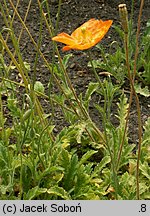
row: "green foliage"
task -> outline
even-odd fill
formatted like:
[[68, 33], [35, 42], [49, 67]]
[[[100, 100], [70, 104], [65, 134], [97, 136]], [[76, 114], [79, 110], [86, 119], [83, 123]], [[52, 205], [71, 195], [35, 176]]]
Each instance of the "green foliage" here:
[[[104, 48], [101, 46], [99, 45], [95, 46], [99, 49], [102, 54], [102, 58], [97, 60], [94, 60], [92, 61], [95, 68], [99, 68], [100, 70], [108, 72], [116, 78], [116, 79], [120, 84], [121, 86], [124, 82], [125, 76], [126, 76], [127, 72], [125, 65], [125, 54], [123, 52], [122, 48], [118, 47], [115, 53], [111, 54], [105, 54], [104, 52]], [[89, 66], [91, 67], [91, 65], [89, 62], [88, 65]], [[103, 57], [104, 55], [105, 57], [105, 58]]]
[[90, 82], [86, 91], [84, 99], [84, 105], [86, 108], [87, 110], [89, 107], [89, 103], [91, 99], [92, 94], [95, 92], [97, 91], [95, 90], [97, 90], [99, 85], [97, 84], [99, 83], [96, 83]]
[[[90, 132], [93, 136], [93, 130], [89, 122], [80, 122], [73, 124], [69, 127], [64, 128], [56, 137], [54, 141], [50, 140], [49, 133], [52, 133], [52, 126], [48, 126], [44, 131], [39, 118], [40, 117], [34, 115], [34, 110], [30, 108], [23, 111], [19, 108], [16, 99], [8, 98], [9, 109], [14, 122], [14, 128], [9, 128], [5, 129], [5, 137], [7, 144], [3, 142], [4, 138], [1, 135], [0, 152], [0, 160], [1, 178], [0, 195], [1, 199], [20, 199], [20, 191], [22, 191], [23, 199], [110, 199], [114, 198], [115, 185], [112, 177], [110, 153], [107, 148], [102, 147], [103, 157], [99, 162], [91, 161], [92, 156], [98, 153], [100, 145], [92, 143], [86, 131], [87, 126]], [[119, 173], [118, 177], [119, 185], [119, 190], [118, 199], [135, 199], [136, 195], [136, 179], [135, 175], [136, 159], [132, 152], [135, 146], [128, 143], [128, 138], [126, 133], [125, 141], [119, 166]], [[118, 153], [124, 130], [128, 107], [126, 95], [122, 95], [118, 104], [118, 112], [117, 116], [119, 123], [117, 128], [111, 124], [107, 124], [107, 139], [113, 156], [113, 160], [117, 161]], [[149, 120], [146, 125], [143, 140], [142, 152], [140, 166], [140, 177], [141, 181], [140, 186], [141, 190], [140, 192], [143, 199], [148, 198], [149, 182], [149, 167], [148, 163], [149, 159], [147, 154], [149, 145]], [[127, 165], [133, 166], [133, 172]], [[80, 155], [77, 149], [80, 144]], [[13, 137], [13, 144], [9, 144]], [[95, 91], [90, 91], [89, 95]], [[96, 150], [92, 150], [93, 146]], [[94, 90], [96, 89], [93, 84]]]
[[44, 87], [42, 83], [40, 81], [36, 81], [34, 86], [34, 90], [40, 92], [40, 93], [44, 93]]
[[136, 82], [135, 87], [136, 92], [140, 94], [141, 95], [145, 96], [146, 97], [150, 97], [150, 93], [148, 87], [149, 86], [145, 86], [143, 89], [141, 86], [141, 84], [137, 84]]
[[[95, 68], [99, 68], [101, 70], [108, 72], [115, 77], [118, 82], [119, 82], [121, 86], [124, 82], [127, 75], [126, 63], [125, 52], [123, 48], [122, 49], [122, 45], [120, 46], [118, 42], [114, 41], [113, 41], [110, 47], [110, 51], [113, 50], [113, 53], [105, 53], [103, 46], [98, 44], [96, 47], [100, 50], [101, 54], [101, 58], [97, 60], [92, 61]], [[142, 37], [141, 36], [139, 51], [139, 55], [137, 63], [137, 76], [139, 76], [141, 80], [145, 85], [149, 85], [150, 83], [150, 60], [149, 62], [150, 56], [150, 21], [147, 22], [147, 27], [146, 27]], [[133, 70], [134, 62], [133, 60], [135, 51], [136, 43], [136, 39], [135, 34], [136, 34], [133, 28], [132, 23], [133, 22], [129, 21], [129, 34], [128, 41], [129, 47], [129, 51], [130, 67], [132, 72]], [[121, 40], [124, 40], [124, 33], [122, 29], [117, 26], [113, 26], [114, 30], [115, 29], [119, 36]], [[89, 61], [88, 66], [92, 67]], [[117, 49], [115, 48], [113, 47], [117, 47]]]
[[[137, 64], [138, 72], [139, 70], [139, 75], [146, 85], [149, 85], [150, 83], [150, 60], [149, 62], [150, 56], [150, 20], [148, 20], [147, 24], [147, 28], [146, 26], [145, 31], [141, 39], [140, 46], [140, 50], [141, 50]], [[142, 69], [142, 73], [141, 71]]]
[[[109, 160], [106, 161], [100, 166], [93, 170], [92, 165], [88, 161], [92, 155], [98, 151], [91, 150], [84, 154], [79, 161], [77, 154], [73, 152], [67, 150], [74, 138], [74, 135], [76, 135], [76, 141], [81, 143], [81, 137], [79, 140], [79, 136], [82, 136], [81, 133], [77, 134], [78, 130], [73, 133], [67, 129], [66, 132], [70, 132], [65, 136], [59, 135], [55, 142], [52, 144], [46, 138], [46, 134], [42, 135], [41, 140], [42, 144], [42, 148], [35, 145], [40, 145], [40, 143], [35, 142], [36, 138], [30, 137], [30, 133], [26, 133], [26, 139], [24, 140], [24, 144], [27, 148], [26, 141], [30, 144], [29, 149], [26, 148], [22, 151], [23, 155], [17, 155], [14, 157], [15, 150], [8, 151], [2, 142], [0, 148], [1, 156], [0, 165], [2, 170], [1, 175], [2, 182], [1, 186], [1, 190], [0, 194], [6, 195], [7, 192], [11, 197], [15, 196], [13, 189], [18, 185], [19, 188], [22, 187], [24, 199], [46, 198], [53, 199], [83, 199], [98, 198], [100, 183], [103, 182], [99, 180], [99, 175], [98, 171], [105, 167]], [[21, 186], [20, 184], [20, 175], [19, 174], [21, 170], [23, 177], [23, 181]], [[42, 149], [47, 148], [47, 144], [48, 143], [48, 149], [42, 153]], [[37, 125], [34, 124], [34, 129], [37, 133]], [[23, 127], [19, 133], [24, 133], [24, 125]], [[14, 175], [16, 176], [14, 182]], [[95, 187], [97, 189], [95, 192]], [[14, 134], [16, 136], [18, 135]]]
[[144, 131], [142, 143], [142, 147], [141, 158], [142, 163], [144, 163], [144, 161], [148, 161], [146, 162], [150, 163], [150, 153], [149, 155], [150, 151], [150, 132], [149, 134], [150, 128], [150, 117], [149, 117], [146, 122], [144, 126]]

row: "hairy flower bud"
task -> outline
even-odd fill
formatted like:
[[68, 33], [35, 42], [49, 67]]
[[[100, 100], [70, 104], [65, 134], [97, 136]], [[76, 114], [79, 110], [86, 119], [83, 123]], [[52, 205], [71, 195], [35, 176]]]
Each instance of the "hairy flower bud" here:
[[119, 4], [119, 13], [121, 22], [123, 29], [126, 34], [128, 33], [128, 14], [126, 6], [126, 4]]

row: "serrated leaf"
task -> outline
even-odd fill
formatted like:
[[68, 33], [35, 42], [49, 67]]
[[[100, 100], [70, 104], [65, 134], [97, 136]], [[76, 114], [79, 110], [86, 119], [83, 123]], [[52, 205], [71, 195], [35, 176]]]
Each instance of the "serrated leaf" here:
[[134, 144], [130, 145], [129, 144], [127, 145], [123, 148], [122, 155], [120, 160], [119, 167], [121, 167], [129, 163], [129, 158], [130, 160], [134, 147], [135, 149], [135, 145]]
[[123, 30], [119, 27], [115, 25], [113, 25], [113, 27], [119, 35], [122, 40], [124, 39], [124, 34]]
[[150, 35], [150, 20], [148, 20], [146, 24], [146, 29], [145, 34], [146, 36]]
[[94, 154], [98, 152], [99, 151], [91, 150], [89, 151], [83, 155], [79, 163], [79, 167], [82, 163], [83, 165], [86, 161], [87, 162], [88, 159]]
[[149, 91], [148, 86], [146, 86], [143, 88], [142, 89], [141, 84], [136, 84], [134, 85], [136, 93], [140, 93], [138, 94], [142, 95], [146, 97], [149, 97], [150, 96], [150, 92]]
[[46, 193], [58, 196], [65, 200], [71, 200], [71, 198], [67, 192], [61, 187], [55, 186], [56, 187], [52, 187], [46, 191], [48, 192]]
[[88, 86], [88, 88], [85, 94], [85, 100], [89, 100], [91, 96], [97, 89], [99, 85], [100, 84], [96, 83], [90, 82]]
[[76, 136], [77, 143], [81, 143], [81, 141], [82, 135], [85, 130], [86, 126], [86, 123], [82, 122], [84, 123], [79, 124], [78, 126], [78, 130]]
[[72, 56], [72, 54], [69, 54], [65, 55], [62, 61], [63, 64], [66, 69], [67, 67], [67, 65], [69, 60]]
[[101, 115], [104, 115], [104, 108], [97, 104], [94, 104], [94, 107], [98, 110]]
[[[99, 60], [92, 60], [92, 65], [93, 63], [94, 68], [102, 68], [103, 62]], [[88, 62], [88, 67], [92, 67], [91, 62]]]
[[[53, 173], [57, 171], [63, 171], [64, 169], [62, 167], [58, 166], [51, 166], [53, 167], [49, 167], [44, 170], [39, 176], [38, 179], [39, 177], [39, 181], [40, 180], [46, 176], [53, 172]], [[60, 174], [61, 176], [61, 173]]]
[[72, 188], [72, 182], [77, 172], [79, 162], [78, 164], [78, 156], [75, 154], [74, 154], [71, 159], [70, 161], [69, 168], [64, 174], [65, 174], [64, 182], [65, 190], [67, 187], [67, 191], [68, 190]]
[[36, 197], [42, 194], [47, 192], [47, 189], [45, 188], [40, 188], [37, 186], [29, 190], [27, 194], [25, 195], [24, 199], [29, 200], [35, 199]]
[[123, 94], [122, 94], [119, 100], [121, 101], [118, 103], [117, 104], [119, 109], [118, 110], [118, 115], [115, 116], [119, 119], [120, 123], [120, 126], [123, 127], [125, 126], [126, 118], [128, 110], [129, 104], [127, 102], [127, 97]]
[[62, 151], [59, 156], [60, 160], [60, 163], [63, 168], [65, 168], [65, 171], [67, 169], [70, 163], [70, 158], [71, 156], [67, 150], [63, 149], [62, 150]]
[[109, 163], [110, 163], [111, 159], [110, 160], [110, 156], [106, 156], [103, 158], [102, 159], [98, 165], [94, 168], [94, 172], [93, 172], [92, 176], [96, 176], [94, 175], [102, 171], [103, 168]]
[[147, 162], [146, 161], [142, 164], [140, 164], [140, 169], [143, 175], [149, 180], [150, 180], [150, 168]]
[[100, 84], [96, 83], [90, 82], [88, 86], [88, 88], [85, 94], [84, 103], [85, 106], [88, 110], [90, 100], [92, 95], [97, 89], [99, 85]]
[[144, 130], [143, 141], [143, 143], [146, 139], [148, 141], [149, 139], [149, 145], [150, 143], [150, 116], [145, 123], [144, 128], [145, 132]]

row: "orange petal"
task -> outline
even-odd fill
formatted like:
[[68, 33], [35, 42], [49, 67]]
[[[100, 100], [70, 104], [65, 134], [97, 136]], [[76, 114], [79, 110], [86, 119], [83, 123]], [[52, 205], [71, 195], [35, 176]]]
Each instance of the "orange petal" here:
[[[91, 44], [87, 43], [86, 44], [83, 44], [83, 45], [81, 44], [81, 45], [80, 44], [76, 44], [71, 46], [65, 46], [65, 47], [63, 47], [63, 49], [62, 49], [63, 51], [67, 51], [71, 49], [75, 49], [75, 50], [85, 50], [91, 47], [92, 47]], [[94, 46], [94, 45], [93, 46]]]
[[67, 51], [71, 49], [70, 46], [65, 46], [61, 49], [64, 51]]
[[65, 33], [61, 33], [51, 39], [54, 41], [56, 41], [69, 45], [73, 45], [75, 42], [73, 38], [69, 35]]
[[96, 45], [99, 41], [100, 43], [100, 41], [105, 35], [108, 31], [110, 27], [111, 26], [113, 21], [112, 20], [108, 20], [104, 22], [103, 23], [100, 29], [99, 28], [99, 32], [97, 29], [97, 32], [93, 33], [93, 39], [95, 42]]
[[99, 20], [96, 20], [93, 18], [83, 24], [74, 31], [71, 35], [73, 38], [79, 37], [79, 36], [81, 33], [83, 28], [87, 28], [93, 24], [93, 22], [98, 21]]

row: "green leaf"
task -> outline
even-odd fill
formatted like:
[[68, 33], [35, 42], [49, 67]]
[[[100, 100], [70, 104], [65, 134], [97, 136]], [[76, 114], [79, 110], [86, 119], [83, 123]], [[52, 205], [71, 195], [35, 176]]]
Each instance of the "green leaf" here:
[[77, 165], [79, 165], [78, 160], [78, 156], [75, 154], [74, 154], [71, 159], [68, 169], [64, 174], [65, 174], [64, 179], [64, 185], [65, 189], [70, 190], [73, 186], [73, 181], [77, 172], [79, 166]]
[[45, 90], [43, 85], [40, 81], [36, 81], [34, 86], [34, 90], [41, 93], [44, 93], [44, 89]]
[[142, 147], [144, 143], [146, 143], [150, 145], [150, 116], [145, 123], [144, 128], [144, 134], [143, 136]]
[[143, 175], [149, 180], [150, 180], [150, 168], [147, 162], [145, 160], [143, 164], [140, 164], [140, 169]]
[[68, 193], [64, 190], [64, 188], [56, 186], [54, 187], [52, 187], [49, 189], [47, 191], [48, 194], [56, 195], [60, 197], [65, 200], [71, 200], [71, 198]]
[[119, 166], [120, 167], [121, 167], [128, 164], [129, 163], [129, 159], [130, 159], [133, 152], [133, 150], [135, 147], [135, 146], [133, 143], [132, 145], [130, 144], [129, 146], [128, 142], [126, 146], [125, 144], [125, 147], [123, 149], [120, 161]]
[[25, 68], [29, 71], [31, 71], [31, 67], [29, 63], [25, 62], [24, 63]]
[[70, 163], [70, 158], [71, 156], [67, 150], [63, 149], [62, 148], [62, 152], [59, 154], [60, 160], [60, 165], [66, 170], [67, 170]]
[[62, 62], [65, 68], [67, 68], [68, 62], [69, 60], [72, 56], [72, 54], [68, 54], [66, 55], [65, 55]]
[[146, 27], [145, 35], [148, 36], [150, 36], [150, 18], [147, 22]]
[[122, 40], [124, 40], [124, 31], [119, 27], [115, 25], [113, 25], [113, 27], [119, 35]]
[[22, 122], [27, 121], [25, 120], [29, 119], [30, 115], [31, 117], [32, 109], [28, 109], [23, 115], [22, 118]]
[[[105, 68], [102, 66], [104, 66], [103, 62], [99, 60], [92, 60], [92, 65], [93, 63], [94, 68]], [[92, 67], [91, 62], [88, 62], [88, 67]]]
[[82, 141], [81, 142], [82, 136], [82, 135], [85, 131], [86, 126], [87, 126], [86, 122], [81, 122], [81, 123], [77, 125], [78, 131], [77, 129], [76, 137], [77, 143], [81, 143]]
[[138, 93], [146, 97], [149, 97], [150, 96], [150, 92], [149, 91], [148, 86], [146, 86], [143, 88], [141, 87], [141, 83], [139, 84], [135, 84], [135, 87], [134, 85], [136, 93]]
[[123, 128], [125, 127], [126, 118], [128, 110], [129, 104], [127, 103], [127, 99], [126, 95], [122, 94], [119, 100], [121, 101], [118, 103], [117, 104], [119, 109], [118, 110], [118, 115], [115, 116], [119, 119], [120, 123], [120, 127]]
[[82, 163], [83, 165], [86, 161], [87, 162], [88, 159], [94, 154], [98, 152], [98, 151], [91, 150], [89, 151], [83, 155], [79, 163], [79, 167]]
[[[62, 167], [58, 166], [51, 166], [51, 168], [49, 164], [49, 167], [44, 170], [39, 176], [39, 180], [40, 180], [46, 176], [47, 176], [51, 173], [56, 173], [56, 171], [63, 171], [64, 169]], [[59, 174], [61, 174], [60, 172]]]
[[103, 117], [105, 110], [104, 112], [104, 108], [97, 104], [94, 104], [94, 106], [99, 112]]
[[85, 94], [85, 97], [84, 102], [85, 100], [84, 104], [87, 109], [89, 107], [89, 103], [92, 95], [97, 89], [99, 85], [100, 84], [96, 83], [90, 82], [88, 86], [88, 88]]
[[38, 196], [42, 194], [47, 192], [47, 189], [45, 188], [40, 188], [37, 186], [29, 190], [27, 194], [25, 194], [24, 199], [26, 200], [30, 200], [34, 199]]
[[19, 102], [15, 99], [10, 97], [7, 99], [7, 106], [10, 110], [11, 111], [11, 115], [14, 117], [19, 118], [21, 117], [21, 112], [20, 108], [17, 107], [18, 103]]
[[85, 94], [85, 100], [89, 100], [91, 96], [97, 89], [99, 85], [100, 84], [96, 83], [90, 82], [88, 86], [88, 88]]
[[105, 166], [109, 163], [110, 163], [111, 159], [110, 160], [110, 156], [105, 156], [98, 165], [94, 168], [94, 173], [93, 171], [92, 177], [96, 176], [95, 175], [95, 174], [100, 173]]

